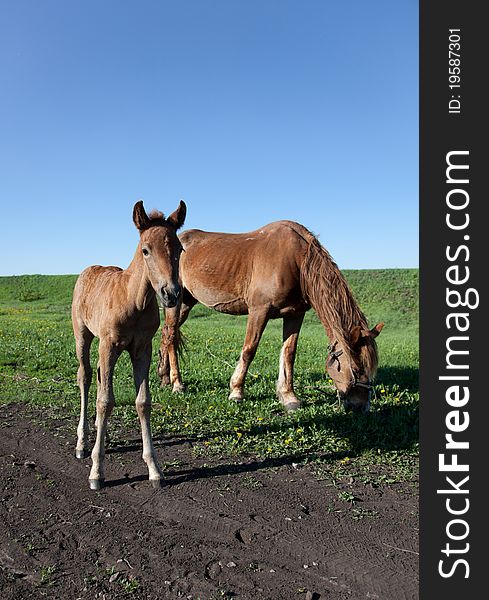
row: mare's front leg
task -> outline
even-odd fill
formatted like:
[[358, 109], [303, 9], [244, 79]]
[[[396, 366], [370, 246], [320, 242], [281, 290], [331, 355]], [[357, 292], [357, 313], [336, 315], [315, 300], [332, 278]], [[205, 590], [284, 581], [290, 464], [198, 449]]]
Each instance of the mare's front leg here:
[[248, 318], [245, 339], [239, 360], [230, 381], [230, 391], [229, 399], [239, 402], [244, 400], [244, 385], [247, 372], [250, 364], [254, 357], [263, 332], [269, 318], [269, 312], [267, 307], [263, 309], [254, 309], [250, 310]]
[[180, 328], [186, 320], [190, 311], [196, 303], [195, 299], [184, 297], [183, 301], [178, 303], [176, 307], [169, 309], [165, 309], [165, 323], [163, 327], [159, 353], [158, 374], [161, 380], [161, 386], [172, 384], [172, 391], [177, 393], [185, 390], [179, 367], [178, 355], [182, 344], [182, 340]]
[[120, 350], [106, 339], [101, 339], [99, 346], [99, 360], [97, 370], [97, 391], [96, 412], [97, 410], [96, 423], [97, 428], [96, 441], [92, 453], [92, 466], [89, 477], [90, 488], [94, 490], [99, 490], [103, 486], [105, 478], [104, 473], [105, 441], [108, 419], [113, 409], [115, 402], [113, 390], [113, 375], [115, 364], [120, 354]]
[[281, 351], [280, 358], [279, 375], [276, 390], [278, 398], [284, 407], [288, 412], [292, 412], [301, 407], [301, 402], [295, 394], [293, 386], [293, 370], [298, 340], [300, 331], [304, 318], [304, 314], [292, 317], [290, 316], [283, 318], [283, 345]]
[[148, 467], [149, 479], [155, 488], [160, 487], [163, 479], [163, 474], [158, 464], [152, 441], [151, 428], [151, 399], [149, 385], [149, 372], [151, 360], [152, 347], [151, 340], [147, 343], [131, 351], [131, 358], [133, 366], [134, 380], [137, 394], [136, 401], [136, 407], [140, 422], [141, 427], [143, 451], [142, 457]]

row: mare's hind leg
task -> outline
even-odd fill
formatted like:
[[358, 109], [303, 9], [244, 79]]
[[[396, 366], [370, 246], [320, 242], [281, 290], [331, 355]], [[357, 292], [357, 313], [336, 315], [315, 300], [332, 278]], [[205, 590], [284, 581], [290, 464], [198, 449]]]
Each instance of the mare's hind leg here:
[[152, 349], [151, 340], [143, 346], [131, 350], [131, 358], [133, 366], [134, 380], [137, 394], [136, 401], [136, 408], [140, 421], [142, 437], [143, 452], [142, 456], [148, 468], [149, 474], [149, 479], [154, 487], [160, 487], [163, 478], [163, 474], [157, 462], [156, 455], [153, 445], [152, 440], [150, 419], [151, 415], [151, 399], [149, 387], [149, 373]]
[[99, 346], [99, 360], [97, 370], [97, 394], [96, 409], [97, 413], [96, 422], [97, 427], [96, 440], [92, 453], [92, 466], [89, 477], [90, 488], [96, 490], [100, 489], [103, 485], [105, 479], [104, 474], [105, 440], [108, 420], [115, 403], [113, 388], [113, 375], [115, 364], [120, 354], [120, 350], [106, 339], [101, 339]]
[[261, 337], [269, 318], [268, 313], [268, 308], [264, 309], [258, 309], [250, 310], [248, 318], [245, 339], [241, 354], [237, 365], [230, 381], [230, 391], [229, 399], [239, 402], [244, 400], [244, 387], [245, 379], [249, 366], [255, 355]]
[[279, 375], [276, 390], [278, 398], [281, 402], [287, 411], [292, 412], [301, 407], [301, 401], [296, 397], [293, 386], [293, 370], [298, 340], [300, 330], [304, 318], [304, 314], [301, 315], [292, 317], [284, 317], [283, 322], [283, 344], [280, 356], [280, 360]]
[[183, 384], [179, 367], [178, 356], [179, 348], [182, 342], [181, 337], [180, 328], [186, 320], [190, 311], [196, 303], [196, 300], [187, 293], [184, 293], [183, 301], [173, 308], [169, 309], [165, 309], [165, 324], [162, 330], [162, 335], [159, 353], [158, 374], [161, 380], [161, 386], [172, 384], [173, 392], [183, 392], [185, 388]]
[[79, 366], [77, 374], [77, 379], [80, 390], [81, 401], [80, 406], [80, 416], [77, 433], [76, 458], [80, 459], [85, 458], [89, 455], [88, 438], [89, 433], [88, 418], [88, 393], [92, 378], [92, 369], [90, 363], [90, 349], [94, 336], [85, 326], [74, 323], [74, 327], [76, 342], [76, 354], [79, 362]]

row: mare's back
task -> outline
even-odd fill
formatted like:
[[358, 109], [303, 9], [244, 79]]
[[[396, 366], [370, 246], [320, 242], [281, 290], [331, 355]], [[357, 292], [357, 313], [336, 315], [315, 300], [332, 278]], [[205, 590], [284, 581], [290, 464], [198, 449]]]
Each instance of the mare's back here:
[[211, 307], [220, 302], [230, 302], [234, 299], [241, 298], [248, 301], [251, 288], [262, 287], [264, 283], [275, 288], [285, 285], [292, 288], [296, 286], [299, 275], [298, 261], [303, 249], [304, 241], [294, 228], [303, 226], [287, 221], [278, 221], [250, 232], [236, 234], [188, 230], [179, 236], [185, 250], [182, 254], [180, 265], [182, 279], [185, 287], [200, 301]]

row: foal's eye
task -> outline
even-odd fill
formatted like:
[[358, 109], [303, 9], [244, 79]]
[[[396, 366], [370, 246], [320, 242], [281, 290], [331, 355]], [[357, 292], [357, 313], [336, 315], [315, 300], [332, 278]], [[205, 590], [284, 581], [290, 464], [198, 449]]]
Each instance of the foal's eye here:
[[149, 254], [149, 252], [147, 248], [143, 248], [142, 251], [144, 256], [148, 256]]

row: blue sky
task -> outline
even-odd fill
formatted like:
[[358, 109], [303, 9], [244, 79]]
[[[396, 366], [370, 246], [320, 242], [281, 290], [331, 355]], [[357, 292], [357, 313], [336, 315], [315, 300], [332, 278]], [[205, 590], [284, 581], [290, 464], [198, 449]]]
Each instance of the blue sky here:
[[418, 263], [418, 2], [414, 0], [385, 1], [271, 0], [103, 0], [20, 0], [0, 4], [0, 187], [1, 216], [0, 275], [31, 273], [76, 273], [92, 263], [128, 266], [139, 238], [132, 222], [132, 206], [142, 198], [146, 207], [171, 212], [183, 197], [189, 206], [186, 226], [217, 231], [248, 231], [278, 219], [297, 220], [315, 232], [342, 268], [416, 267]]

